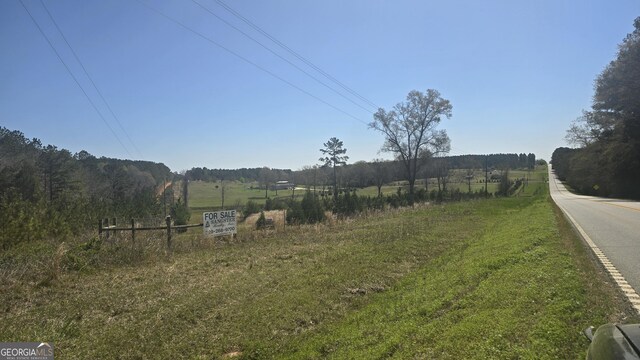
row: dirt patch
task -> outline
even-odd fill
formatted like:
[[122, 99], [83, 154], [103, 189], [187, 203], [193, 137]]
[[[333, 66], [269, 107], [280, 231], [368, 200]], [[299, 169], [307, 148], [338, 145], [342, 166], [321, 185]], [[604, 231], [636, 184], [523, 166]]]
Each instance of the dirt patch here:
[[236, 358], [242, 356], [242, 352], [238, 351], [234, 351], [223, 355], [222, 358], [225, 359]]
[[157, 196], [162, 196], [164, 192], [167, 188], [171, 187], [173, 183], [170, 181], [162, 184], [157, 187], [157, 191], [156, 192]]

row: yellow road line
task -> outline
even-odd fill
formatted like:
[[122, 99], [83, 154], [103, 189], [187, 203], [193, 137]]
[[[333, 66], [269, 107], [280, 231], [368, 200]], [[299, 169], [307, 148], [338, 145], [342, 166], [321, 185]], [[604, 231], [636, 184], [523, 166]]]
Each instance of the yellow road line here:
[[[605, 201], [604, 204], [609, 204], [607, 205], [615, 206], [619, 207], [636, 211], [640, 211], [640, 209], [638, 208], [622, 205], [614, 203], [608, 202]], [[591, 201], [593, 201], [592, 199]]]

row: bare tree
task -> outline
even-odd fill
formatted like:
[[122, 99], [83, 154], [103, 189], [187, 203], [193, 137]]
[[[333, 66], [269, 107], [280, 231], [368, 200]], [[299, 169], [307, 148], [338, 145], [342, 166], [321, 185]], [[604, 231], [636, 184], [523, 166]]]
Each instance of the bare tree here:
[[351, 187], [360, 188], [364, 188], [371, 184], [373, 176], [372, 173], [371, 165], [365, 161], [359, 161], [355, 163], [344, 167], [343, 172], [343, 178], [346, 182], [347, 186]]
[[314, 166], [307, 167], [307, 177], [309, 184], [308, 183], [306, 188], [311, 189], [310, 185], [312, 185], [314, 195], [315, 194], [317, 194], [316, 189], [317, 191], [316, 187], [319, 181], [323, 178], [323, 174], [321, 170], [319, 165], [312, 165]]
[[357, 170], [356, 175], [357, 173], [358, 187], [364, 188], [372, 184], [373, 172], [372, 165], [364, 161], [361, 161], [357, 163], [356, 162], [355, 166]]
[[442, 193], [446, 192], [446, 187], [449, 179], [450, 171], [448, 161], [444, 158], [438, 158], [435, 162], [435, 169], [438, 187], [438, 191]]
[[389, 182], [390, 177], [389, 164], [381, 159], [375, 159], [372, 161], [373, 175], [374, 181], [378, 191], [378, 197], [382, 196], [381, 192], [381, 188], [385, 183]]
[[338, 194], [337, 183], [337, 167], [341, 165], [345, 165], [349, 157], [345, 155], [347, 150], [346, 148], [343, 148], [343, 142], [335, 137], [331, 137], [329, 141], [323, 144], [324, 148], [319, 150], [326, 156], [320, 158], [319, 161], [323, 162], [325, 166], [329, 167], [333, 167], [333, 177], [334, 199], [336, 199]]
[[466, 173], [465, 179], [467, 180], [468, 184], [468, 192], [470, 195], [471, 191], [471, 181], [474, 177], [474, 170], [472, 169], [468, 169]]
[[421, 155], [427, 153], [433, 155], [449, 152], [450, 146], [450, 140], [445, 130], [437, 130], [436, 128], [444, 115], [447, 119], [451, 117], [452, 107], [449, 100], [443, 99], [438, 91], [429, 88], [425, 93], [414, 90], [407, 95], [406, 101], [396, 104], [392, 110], [388, 112], [381, 108], [374, 114], [374, 121], [369, 124], [370, 128], [380, 131], [385, 135], [385, 142], [382, 147], [382, 151], [393, 152], [404, 166], [405, 176], [409, 183], [409, 189], [410, 199], [413, 199], [416, 175], [421, 164], [419, 160]]
[[594, 142], [602, 140], [612, 135], [617, 122], [613, 114], [601, 111], [583, 111], [582, 115], [573, 121], [565, 136], [565, 140], [569, 143], [581, 147], [585, 147]]
[[267, 167], [264, 167], [259, 170], [259, 179], [260, 183], [264, 186], [265, 190], [265, 198], [268, 198], [268, 188], [270, 183], [272, 179], [272, 173], [271, 169]]

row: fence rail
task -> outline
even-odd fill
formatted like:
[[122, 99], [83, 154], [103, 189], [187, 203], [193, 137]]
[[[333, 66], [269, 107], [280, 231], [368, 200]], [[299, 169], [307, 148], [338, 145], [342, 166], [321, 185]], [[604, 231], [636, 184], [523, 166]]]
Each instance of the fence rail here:
[[103, 232], [108, 240], [111, 232], [124, 231], [130, 231], [132, 236], [132, 242], [135, 243], [135, 235], [137, 231], [160, 230], [167, 230], [167, 246], [170, 250], [172, 247], [172, 229], [185, 229], [198, 227], [202, 227], [204, 224], [174, 225], [171, 224], [171, 216], [167, 216], [165, 219], [166, 226], [149, 226], [137, 227], [135, 223], [135, 219], [131, 219], [130, 227], [118, 227], [117, 224], [116, 218], [112, 218], [112, 226], [108, 218], [99, 220], [98, 229], [98, 233], [101, 238]]

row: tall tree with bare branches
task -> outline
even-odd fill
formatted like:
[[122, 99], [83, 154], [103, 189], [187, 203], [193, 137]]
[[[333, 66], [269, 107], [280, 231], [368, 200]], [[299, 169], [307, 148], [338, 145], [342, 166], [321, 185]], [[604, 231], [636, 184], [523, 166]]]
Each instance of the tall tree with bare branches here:
[[416, 176], [422, 162], [418, 159], [426, 154], [432, 156], [448, 152], [450, 148], [450, 140], [445, 130], [438, 130], [437, 127], [443, 117], [450, 118], [452, 113], [452, 106], [448, 100], [442, 98], [437, 90], [429, 89], [423, 93], [414, 89], [407, 95], [406, 100], [395, 105], [390, 112], [380, 107], [374, 115], [374, 119], [368, 126], [385, 134], [385, 142], [382, 147], [382, 151], [393, 152], [404, 166], [405, 174], [409, 184], [410, 201], [413, 200]]

